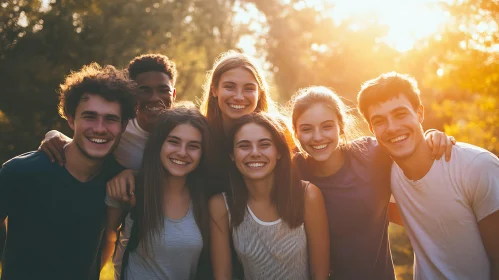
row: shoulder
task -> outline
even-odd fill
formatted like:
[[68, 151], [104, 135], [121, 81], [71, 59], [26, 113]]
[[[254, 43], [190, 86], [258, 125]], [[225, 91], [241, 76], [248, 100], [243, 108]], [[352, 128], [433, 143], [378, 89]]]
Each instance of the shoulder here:
[[369, 137], [365, 136], [366, 137], [361, 137], [349, 142], [345, 149], [348, 154], [352, 154], [353, 156], [357, 157], [361, 156], [367, 160], [371, 160], [377, 155], [383, 152], [377, 140], [373, 137]]
[[113, 155], [108, 155], [104, 161], [103, 165], [103, 169], [102, 171], [104, 176], [108, 179], [110, 179], [117, 175], [121, 172], [126, 169], [126, 168], [119, 164]]
[[219, 218], [225, 216], [228, 211], [226, 201], [223, 193], [222, 193], [212, 196], [209, 200], [209, 207], [211, 216], [216, 220]]
[[323, 204], [323, 197], [322, 193], [318, 187], [313, 184], [308, 182], [303, 182], [306, 184], [305, 191], [304, 200], [305, 198], [305, 204], [307, 204], [321, 202], [321, 200]]
[[451, 162], [460, 164], [464, 167], [469, 168], [477, 167], [484, 164], [486, 165], [495, 163], [497, 165], [499, 162], [498, 158], [490, 152], [482, 148], [466, 143], [459, 142], [453, 146], [452, 151]]
[[41, 169], [39, 168], [51, 167], [54, 165], [46, 155], [42, 152], [35, 151], [31, 151], [20, 155], [13, 158], [9, 160], [2, 165], [2, 170], [6, 171], [15, 172], [27, 172], [37, 170]]

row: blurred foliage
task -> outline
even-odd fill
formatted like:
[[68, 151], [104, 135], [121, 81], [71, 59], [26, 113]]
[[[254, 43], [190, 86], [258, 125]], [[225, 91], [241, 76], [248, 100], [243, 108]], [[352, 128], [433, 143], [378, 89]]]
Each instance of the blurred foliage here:
[[192, 99], [200, 94], [206, 71], [212, 64], [215, 57], [221, 52], [235, 47], [241, 35], [248, 31], [244, 24], [232, 24], [234, 0], [185, 0], [181, 1], [163, 0], [116, 0], [112, 1], [96, 0], [83, 1], [69, 0], [61, 0], [51, 1], [48, 7], [42, 7], [42, 1], [26, 0], [9, 0], [0, 4], [0, 109], [9, 119], [9, 124], [0, 123], [0, 162], [16, 155], [36, 148], [46, 132], [50, 129], [58, 129], [72, 135], [67, 126], [57, 115], [57, 86], [71, 70], [77, 70], [83, 65], [95, 61], [101, 64], [110, 64], [120, 67], [126, 67], [130, 59], [140, 54], [154, 52], [159, 52], [167, 55], [176, 62], [180, 78], [176, 86], [179, 99]]

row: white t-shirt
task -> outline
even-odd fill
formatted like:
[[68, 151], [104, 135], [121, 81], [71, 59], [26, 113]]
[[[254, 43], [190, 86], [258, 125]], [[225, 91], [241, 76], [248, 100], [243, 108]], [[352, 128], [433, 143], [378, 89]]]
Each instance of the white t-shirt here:
[[130, 120], [125, 130], [122, 135], [118, 146], [114, 152], [115, 159], [123, 166], [128, 169], [138, 170], [140, 168], [145, 147], [147, 140], [150, 134], [144, 130], [138, 125], [136, 117], [135, 119]]
[[415, 181], [408, 179], [400, 168], [394, 163], [392, 167], [391, 182], [392, 193], [400, 210], [407, 231], [415, 252], [415, 279], [490, 279], [490, 263], [483, 244], [478, 227], [478, 222], [489, 215], [499, 210], [499, 159], [490, 152], [472, 145], [459, 143], [453, 147], [450, 161], [436, 160], [429, 171], [422, 179]]

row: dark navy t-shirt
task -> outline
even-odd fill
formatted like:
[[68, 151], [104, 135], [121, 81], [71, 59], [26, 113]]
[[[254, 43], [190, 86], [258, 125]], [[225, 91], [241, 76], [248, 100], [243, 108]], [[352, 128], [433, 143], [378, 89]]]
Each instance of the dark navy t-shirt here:
[[83, 183], [75, 179], [65, 168], [51, 162], [45, 154], [38, 152], [30, 152], [12, 159], [4, 164], [0, 172], [0, 220], [8, 215], [8, 232], [3, 261], [2, 279], [98, 279], [100, 260], [98, 252], [106, 218], [105, 191], [106, 182], [124, 169], [111, 157], [106, 160], [100, 173], [90, 181]]
[[354, 280], [359, 279], [395, 279], [388, 239], [388, 226], [387, 209], [391, 193], [389, 172], [391, 164], [390, 158], [382, 152], [374, 138], [363, 137], [354, 141], [349, 148], [344, 148], [344, 163], [340, 170], [331, 176], [323, 177], [316, 177], [312, 175], [304, 158], [298, 155], [296, 160], [303, 179], [309, 181], [319, 187], [324, 197], [329, 223], [331, 247], [331, 261], [332, 279]]

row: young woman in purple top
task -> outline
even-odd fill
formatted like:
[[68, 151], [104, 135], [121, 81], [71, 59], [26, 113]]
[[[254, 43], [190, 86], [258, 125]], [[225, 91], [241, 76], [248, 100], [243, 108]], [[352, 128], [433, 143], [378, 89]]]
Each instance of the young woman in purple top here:
[[[349, 113], [349, 109], [333, 91], [325, 87], [310, 87], [298, 91], [291, 100], [292, 112], [292, 124], [295, 137], [299, 140], [300, 151], [295, 158], [303, 179], [315, 184], [323, 193], [328, 217], [331, 252], [331, 279], [395, 279], [388, 238], [388, 227], [389, 221], [401, 223], [396, 206], [390, 202], [390, 178], [389, 173], [391, 162], [389, 156], [381, 152], [375, 138], [369, 137], [358, 138], [352, 141], [357, 135], [355, 117]], [[439, 152], [437, 156], [443, 155], [444, 149], [453, 146], [441, 132], [431, 131], [427, 136], [427, 144]]]

